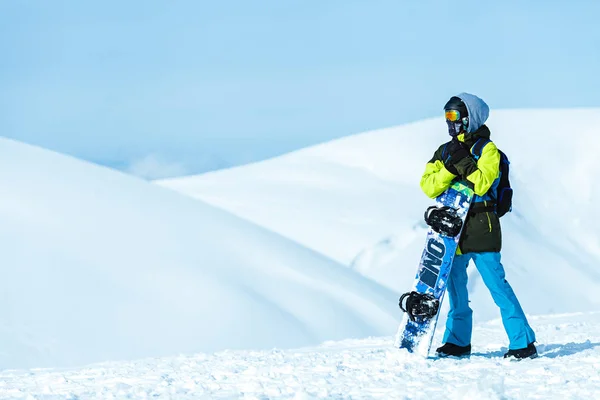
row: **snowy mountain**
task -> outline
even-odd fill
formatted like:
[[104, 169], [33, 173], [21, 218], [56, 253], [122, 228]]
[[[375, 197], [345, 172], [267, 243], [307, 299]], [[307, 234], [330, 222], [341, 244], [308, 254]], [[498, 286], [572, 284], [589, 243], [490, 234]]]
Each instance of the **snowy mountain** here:
[[[556, 119], [556, 110], [509, 110], [493, 112], [489, 125], [497, 145], [509, 155], [515, 194], [514, 212], [502, 219], [505, 240], [503, 254], [508, 279], [519, 296], [538, 339], [539, 359], [514, 362], [501, 359], [507, 340], [497, 310], [474, 268], [470, 269], [470, 293], [476, 321], [471, 358], [459, 360], [424, 359], [392, 347], [400, 316], [397, 306], [398, 293], [410, 288], [425, 236], [422, 213], [430, 203], [417, 186], [424, 166], [439, 143], [447, 139], [443, 120], [433, 119], [393, 128], [359, 134], [258, 163], [199, 176], [159, 181], [158, 185], [42, 149], [0, 139], [0, 262], [5, 273], [0, 288], [4, 307], [0, 308], [0, 398], [124, 398], [128, 397], [292, 399], [335, 398], [410, 398], [493, 399], [516, 398], [593, 398], [600, 389], [600, 271], [600, 237], [594, 226], [600, 215], [595, 203], [600, 191], [595, 175], [600, 110], [568, 110], [570, 119]], [[433, 345], [440, 343], [443, 329], [438, 329]]]
[[[158, 181], [163, 185], [207, 202], [267, 228], [348, 266], [399, 292], [409, 290], [422, 249], [426, 228], [422, 220], [423, 211], [432, 203], [420, 190], [419, 181], [425, 165], [439, 145], [449, 139], [443, 119], [435, 118], [398, 127], [354, 135], [262, 162], [203, 175]], [[503, 260], [507, 274], [527, 313], [538, 314], [597, 310], [600, 305], [600, 235], [596, 228], [596, 221], [600, 220], [600, 210], [596, 205], [600, 190], [595, 167], [600, 149], [600, 109], [572, 109], [566, 110], [504, 110], [492, 112], [488, 125], [492, 132], [492, 138], [511, 160], [511, 181], [515, 190], [514, 211], [502, 219], [504, 239]], [[498, 311], [475, 269], [470, 267], [470, 293], [476, 320], [498, 318]]]
[[393, 334], [398, 325], [397, 294], [326, 257], [226, 212], [159, 186], [110, 170], [41, 149], [0, 138], [0, 263], [2, 267], [0, 321], [0, 368], [64, 367], [109, 360], [118, 360], [230, 349], [266, 349], [314, 345], [329, 340]]
[[197, 354], [90, 365], [85, 368], [60, 370], [0, 371], [0, 398], [61, 398], [77, 399], [100, 398], [235, 399], [415, 399], [492, 400], [515, 399], [596, 399], [600, 390], [600, 313], [579, 313], [529, 318], [538, 333], [540, 358], [515, 362], [502, 359], [505, 337], [500, 320], [475, 325], [473, 354], [467, 359], [425, 359], [390, 346], [391, 337], [372, 338], [325, 343], [317, 347], [263, 351], [226, 351], [213, 354]]

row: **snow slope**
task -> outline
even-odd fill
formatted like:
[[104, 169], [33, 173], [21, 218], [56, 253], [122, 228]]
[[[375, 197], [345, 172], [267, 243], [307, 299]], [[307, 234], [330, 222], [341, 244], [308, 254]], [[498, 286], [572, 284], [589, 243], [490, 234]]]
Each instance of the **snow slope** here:
[[172, 191], [117, 172], [44, 150], [0, 138], [0, 264], [3, 270], [0, 285], [0, 369], [15, 368], [71, 366], [94, 362], [227, 349], [250, 349], [315, 345], [325, 340], [391, 334], [398, 328], [397, 295], [324, 256], [230, 214]]
[[[422, 220], [423, 211], [432, 203], [420, 192], [419, 181], [425, 165], [440, 144], [449, 139], [443, 118], [435, 118], [398, 127], [354, 135], [255, 164], [196, 176], [165, 180], [158, 183], [220, 207], [283, 235], [336, 260], [395, 290], [403, 292], [409, 289], [423, 245], [426, 228]], [[494, 110], [488, 123], [496, 144], [507, 153], [511, 161], [511, 180], [515, 190], [514, 212], [502, 219], [504, 237], [503, 260], [509, 279], [528, 313], [539, 314], [596, 310], [600, 305], [600, 236], [596, 226], [600, 213], [596, 203], [600, 193], [596, 170], [597, 158], [600, 153], [600, 109], [576, 109], [572, 110]], [[499, 315], [475, 268], [470, 268], [471, 300], [477, 319], [491, 319]]]
[[392, 337], [372, 338], [326, 343], [318, 347], [289, 350], [254, 351], [226, 351], [213, 354], [196, 354], [165, 358], [145, 359], [129, 362], [97, 364], [78, 369], [58, 370], [0, 371], [0, 398], [159, 398], [194, 399], [441, 399], [471, 400], [494, 399], [595, 399], [600, 391], [600, 313], [578, 313], [530, 318], [541, 343], [538, 347], [540, 358], [518, 362], [502, 359], [504, 335], [500, 320], [475, 325], [473, 355], [468, 359], [425, 359], [391, 347]]

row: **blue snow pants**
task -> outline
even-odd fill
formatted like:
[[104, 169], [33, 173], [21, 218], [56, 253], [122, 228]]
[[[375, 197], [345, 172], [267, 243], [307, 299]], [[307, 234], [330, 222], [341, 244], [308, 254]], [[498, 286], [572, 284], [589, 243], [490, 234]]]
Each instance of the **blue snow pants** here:
[[535, 341], [535, 335], [529, 324], [516, 296], [509, 284], [505, 279], [505, 272], [500, 260], [500, 253], [489, 252], [485, 253], [471, 253], [455, 256], [448, 281], [447, 288], [450, 305], [450, 309], [447, 320], [443, 343], [447, 342], [461, 346], [465, 346], [471, 344], [472, 328], [472, 311], [469, 305], [467, 286], [468, 277], [467, 270], [469, 260], [473, 259], [475, 265], [481, 276], [484, 283], [489, 290], [495, 303], [500, 309], [503, 324], [509, 339], [509, 349], [520, 349]]

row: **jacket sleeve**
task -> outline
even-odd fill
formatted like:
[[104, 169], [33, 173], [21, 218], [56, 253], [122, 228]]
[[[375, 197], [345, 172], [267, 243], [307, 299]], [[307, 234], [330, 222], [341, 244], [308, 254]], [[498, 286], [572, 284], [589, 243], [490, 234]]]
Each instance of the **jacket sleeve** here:
[[456, 176], [447, 170], [444, 166], [443, 162], [439, 160], [435, 160], [435, 155], [433, 159], [427, 163], [425, 171], [421, 179], [420, 184], [421, 188], [426, 195], [431, 198], [435, 198], [445, 191], [449, 187]]
[[480, 158], [476, 161], [470, 157], [465, 158], [455, 165], [458, 172], [474, 185], [474, 190], [477, 195], [482, 196], [487, 192], [499, 174], [500, 154], [496, 146], [493, 142], [489, 142], [482, 150]]

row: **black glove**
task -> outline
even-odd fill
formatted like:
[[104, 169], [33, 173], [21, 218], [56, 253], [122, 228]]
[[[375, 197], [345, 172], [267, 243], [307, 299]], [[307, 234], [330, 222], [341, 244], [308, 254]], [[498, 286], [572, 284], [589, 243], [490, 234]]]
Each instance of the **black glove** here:
[[460, 175], [458, 171], [454, 165], [448, 162], [444, 165], [447, 170], [454, 175]]
[[446, 169], [450, 172], [455, 175], [460, 175], [459, 171], [457, 170], [455, 166], [457, 163], [465, 158], [470, 156], [470, 151], [456, 138], [447, 144], [446, 151], [448, 155], [444, 163]]
[[465, 146], [462, 142], [455, 138], [447, 145], [447, 150], [449, 157], [448, 163], [454, 165], [463, 159], [470, 156], [470, 152]]

